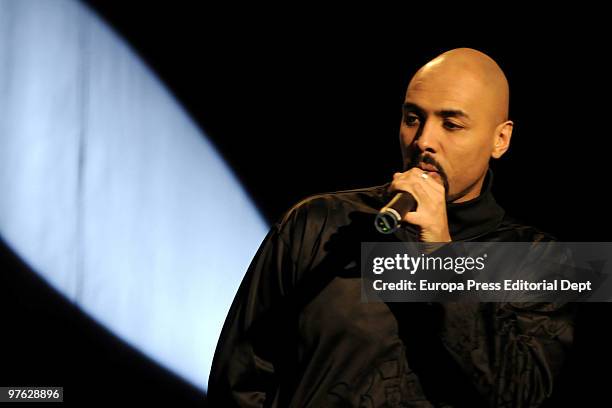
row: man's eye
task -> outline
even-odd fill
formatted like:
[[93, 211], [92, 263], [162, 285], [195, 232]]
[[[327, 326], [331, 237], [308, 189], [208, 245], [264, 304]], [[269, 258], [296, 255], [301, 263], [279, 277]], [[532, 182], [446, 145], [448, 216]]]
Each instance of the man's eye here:
[[419, 117], [413, 114], [409, 115], [406, 115], [405, 120], [406, 125], [409, 126], [413, 126], [417, 125], [419, 121]]
[[461, 129], [464, 127], [450, 121], [445, 121], [443, 124], [444, 127], [449, 130], [456, 130]]

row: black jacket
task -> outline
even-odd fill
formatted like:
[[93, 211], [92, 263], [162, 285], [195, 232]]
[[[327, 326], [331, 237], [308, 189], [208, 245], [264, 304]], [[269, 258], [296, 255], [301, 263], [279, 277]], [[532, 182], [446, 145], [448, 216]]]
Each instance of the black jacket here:
[[[208, 386], [208, 400], [212, 407], [383, 407], [480, 406], [537, 407], [551, 394], [558, 373], [573, 339], [573, 312], [568, 306], [556, 307], [551, 304], [522, 305], [497, 303], [460, 304], [400, 303], [361, 303], [360, 262], [360, 242], [392, 240], [418, 241], [417, 230], [408, 225], [389, 237], [378, 234], [373, 227], [374, 216], [390, 198], [386, 185], [311, 196], [295, 205], [270, 230], [248, 269], [229, 312], [218, 343]], [[520, 224], [508, 217], [491, 194], [493, 175], [489, 169], [480, 197], [463, 203], [449, 204], [447, 210], [452, 241], [550, 241], [554, 238], [532, 227]]]

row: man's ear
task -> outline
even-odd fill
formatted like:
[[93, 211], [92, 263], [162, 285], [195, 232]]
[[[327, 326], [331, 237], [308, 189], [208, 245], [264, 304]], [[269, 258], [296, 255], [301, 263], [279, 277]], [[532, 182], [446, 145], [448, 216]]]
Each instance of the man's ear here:
[[495, 138], [493, 148], [491, 153], [491, 157], [495, 159], [499, 158], [507, 151], [509, 147], [513, 129], [513, 121], [505, 121], [496, 127], [495, 132]]

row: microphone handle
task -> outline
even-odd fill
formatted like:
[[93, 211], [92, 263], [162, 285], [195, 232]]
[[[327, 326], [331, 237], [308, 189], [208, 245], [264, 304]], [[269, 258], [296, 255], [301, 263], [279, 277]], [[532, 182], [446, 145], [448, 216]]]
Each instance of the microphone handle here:
[[393, 197], [389, 203], [380, 210], [375, 219], [375, 228], [381, 233], [386, 234], [390, 234], [399, 228], [400, 223], [405, 213], [413, 211], [417, 208], [417, 203], [413, 195], [407, 192], [399, 192]]

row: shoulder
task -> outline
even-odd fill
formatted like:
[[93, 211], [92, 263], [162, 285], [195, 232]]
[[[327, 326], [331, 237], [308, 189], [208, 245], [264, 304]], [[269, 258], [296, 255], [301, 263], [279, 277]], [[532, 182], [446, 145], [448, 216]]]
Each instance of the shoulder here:
[[382, 185], [335, 191], [313, 194], [305, 197], [298, 201], [287, 211], [283, 215], [277, 222], [278, 226], [282, 228], [289, 224], [295, 224], [295, 222], [312, 223], [321, 223], [325, 222], [340, 223], [344, 221], [348, 221], [347, 217], [353, 212], [369, 213], [374, 214], [378, 212], [385, 202], [387, 184]]
[[301, 280], [304, 274], [324, 260], [333, 248], [338, 249], [337, 243], [349, 237], [353, 239], [357, 238], [366, 225], [373, 225], [373, 214], [378, 211], [381, 197], [386, 187], [376, 186], [362, 188], [321, 193], [307, 196], [295, 203], [277, 222], [274, 227], [285, 250], [294, 264], [293, 283]]
[[498, 229], [498, 232], [503, 233], [507, 236], [509, 241], [521, 242], [525, 241], [532, 242], [545, 242], [558, 241], [557, 237], [553, 234], [545, 231], [536, 226], [519, 219], [505, 214]]

